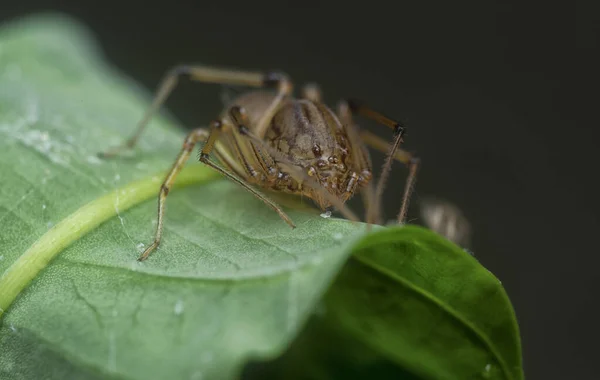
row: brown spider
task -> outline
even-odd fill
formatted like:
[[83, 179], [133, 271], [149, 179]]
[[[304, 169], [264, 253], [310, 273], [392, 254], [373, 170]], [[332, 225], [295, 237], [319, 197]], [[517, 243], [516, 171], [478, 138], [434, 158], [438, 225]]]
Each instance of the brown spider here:
[[[323, 212], [330, 213], [335, 208], [345, 217], [354, 221], [359, 220], [344, 203], [364, 187], [363, 200], [366, 206], [366, 223], [380, 223], [380, 205], [384, 187], [394, 158], [409, 166], [409, 176], [405, 186], [401, 209], [397, 217], [399, 224], [404, 222], [419, 162], [415, 156], [399, 148], [406, 129], [397, 122], [356, 101], [348, 100], [340, 102], [337, 115], [321, 101], [320, 91], [315, 84], [303, 87], [301, 99], [293, 98], [293, 85], [285, 74], [274, 72], [264, 73], [181, 65], [169, 71], [158, 89], [152, 104], [138, 124], [135, 133], [123, 144], [99, 155], [109, 157], [134, 147], [153, 114], [159, 109], [176, 85], [181, 75], [200, 82], [226, 84], [275, 89], [275, 91], [257, 90], [240, 95], [227, 106], [218, 119], [212, 122], [209, 130], [201, 128], [195, 129], [188, 134], [178, 157], [161, 186], [158, 198], [158, 222], [154, 241], [137, 260], [143, 261], [161, 242], [165, 201], [171, 187], [198, 142], [205, 142], [198, 159], [245, 188], [277, 212], [284, 221], [294, 228], [294, 224], [281, 207], [254, 189], [253, 184], [266, 189], [306, 196], [312, 199]], [[393, 129], [395, 135], [391, 145], [368, 131], [360, 131], [353, 121], [353, 114], [360, 114]], [[371, 162], [367, 145], [388, 152], [377, 187], [373, 190]], [[213, 161], [209, 155], [213, 150], [219, 162]]]

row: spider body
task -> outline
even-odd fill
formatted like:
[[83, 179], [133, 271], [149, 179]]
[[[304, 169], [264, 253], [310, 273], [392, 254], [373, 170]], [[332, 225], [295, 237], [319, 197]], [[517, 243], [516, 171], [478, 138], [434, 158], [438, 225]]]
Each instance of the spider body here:
[[[416, 157], [400, 148], [405, 130], [399, 123], [359, 102], [347, 100], [341, 101], [335, 112], [322, 102], [320, 91], [316, 85], [304, 86], [300, 99], [293, 97], [293, 85], [285, 74], [274, 72], [261, 73], [200, 66], [184, 66], [176, 67], [167, 73], [154, 98], [153, 102], [140, 121], [134, 134], [124, 144], [101, 154], [105, 158], [134, 147], [154, 112], [162, 105], [181, 77], [186, 76], [193, 80], [208, 83], [242, 85], [257, 88], [233, 99], [210, 125], [210, 129], [200, 128], [192, 130], [185, 139], [181, 150], [158, 192], [158, 222], [154, 241], [137, 260], [144, 260], [161, 243], [166, 199], [170, 189], [197, 143], [204, 143], [200, 152], [199, 160], [247, 190], [277, 212], [282, 219], [294, 229], [294, 224], [281, 207], [257, 190], [259, 188], [301, 195], [312, 199], [321, 210], [329, 211], [336, 209], [349, 219], [359, 220], [345, 204], [355, 193], [363, 192], [366, 208], [366, 222], [380, 223], [380, 202], [393, 159], [408, 165], [409, 174], [403, 195], [402, 206], [397, 218], [400, 223], [404, 222], [419, 162]], [[369, 132], [358, 128], [353, 119], [354, 114], [367, 117], [393, 130], [393, 140], [391, 144]], [[388, 152], [377, 185], [373, 189], [371, 162], [367, 146]], [[211, 158], [212, 152], [218, 161]]]
[[[321, 210], [325, 210], [333, 206], [332, 202], [311, 186], [303, 186], [304, 182], [290, 174], [288, 169], [291, 164], [309, 178], [314, 178], [321, 187], [344, 203], [369, 182], [372, 176], [368, 152], [363, 145], [352, 144], [347, 130], [336, 114], [327, 106], [316, 100], [286, 97], [264, 130], [257, 130], [261, 118], [265, 113], [276, 94], [266, 91], [253, 91], [244, 94], [233, 100], [220, 115], [225, 125], [236, 125], [231, 112], [235, 108], [244, 110], [249, 124], [248, 130], [272, 149], [285, 157], [287, 165], [282, 165], [268, 153], [240, 134], [237, 128], [223, 129], [222, 144], [215, 144], [215, 152], [218, 159], [232, 171], [240, 175], [249, 174], [248, 182], [267, 189], [306, 196], [314, 200]], [[366, 165], [357, 165], [352, 156], [358, 154], [364, 156]], [[244, 160], [235, 159], [238, 153], [244, 154]]]

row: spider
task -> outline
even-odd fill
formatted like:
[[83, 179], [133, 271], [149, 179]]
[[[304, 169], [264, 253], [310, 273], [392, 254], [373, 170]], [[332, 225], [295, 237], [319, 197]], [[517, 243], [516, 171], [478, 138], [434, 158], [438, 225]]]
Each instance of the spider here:
[[[294, 97], [292, 83], [286, 74], [281, 72], [255, 72], [196, 65], [179, 65], [168, 71], [155, 94], [153, 101], [139, 122], [134, 134], [121, 144], [100, 153], [100, 157], [109, 158], [135, 146], [154, 113], [161, 107], [182, 76], [200, 82], [253, 87], [253, 90], [238, 96], [225, 107], [220, 116], [209, 124], [209, 129], [199, 128], [192, 130], [184, 140], [183, 147], [161, 186], [158, 196], [158, 220], [154, 242], [138, 257], [139, 262], [145, 260], [161, 243], [166, 199], [177, 176], [189, 158], [196, 144], [204, 142], [199, 154], [199, 160], [247, 190], [274, 210], [290, 227], [295, 228], [294, 223], [279, 205], [258, 191], [255, 187], [309, 197], [327, 216], [336, 209], [346, 218], [356, 222], [360, 219], [344, 204], [355, 194], [361, 192], [366, 209], [365, 222], [381, 224], [380, 205], [384, 187], [394, 159], [408, 165], [409, 173], [404, 190], [401, 208], [397, 216], [398, 223], [404, 223], [420, 160], [414, 155], [399, 148], [406, 130], [400, 123], [374, 110], [360, 101], [348, 99], [340, 101], [336, 114], [322, 102], [320, 88], [315, 84], [304, 85], [300, 99]], [[393, 140], [391, 144], [368, 131], [360, 130], [353, 120], [354, 114], [369, 118], [393, 130]], [[388, 152], [377, 185], [373, 188], [371, 160], [367, 146]], [[217, 162], [211, 158], [213, 152]]]

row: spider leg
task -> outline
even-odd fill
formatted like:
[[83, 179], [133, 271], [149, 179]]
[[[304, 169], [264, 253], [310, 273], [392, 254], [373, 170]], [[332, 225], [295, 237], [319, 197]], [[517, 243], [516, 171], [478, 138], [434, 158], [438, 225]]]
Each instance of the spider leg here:
[[223, 122], [221, 121], [215, 121], [210, 134], [200, 153], [200, 161], [218, 171], [222, 174], [240, 185], [255, 196], [261, 200], [279, 214], [280, 217], [289, 225], [293, 228], [296, 227], [290, 217], [274, 202], [254, 189], [246, 180], [238, 178], [238, 177], [230, 173], [215, 162], [209, 156], [220, 133]]
[[161, 241], [163, 229], [166, 199], [171, 188], [177, 176], [181, 171], [189, 158], [194, 147], [198, 142], [205, 141], [205, 143], [200, 154], [200, 161], [221, 173], [226, 177], [235, 182], [251, 193], [277, 212], [282, 219], [293, 228], [296, 227], [288, 215], [275, 203], [249, 185], [245, 179], [241, 179], [228, 171], [212, 160], [208, 157], [212, 151], [221, 131], [222, 122], [218, 121], [213, 121], [210, 132], [202, 128], [194, 129], [187, 135], [180, 153], [166, 177], [160, 189], [158, 197], [158, 216], [157, 227], [154, 241], [141, 255], [137, 261], [143, 261], [157, 248]]
[[322, 101], [322, 93], [319, 87], [316, 83], [308, 83], [302, 87], [302, 92], [301, 94], [302, 98], [307, 99], [313, 102], [317, 103]]
[[398, 223], [405, 223], [406, 216], [411, 195], [413, 191], [416, 180], [416, 175], [419, 164], [419, 159], [412, 156], [408, 157], [408, 152], [399, 150], [406, 130], [400, 123], [392, 119], [356, 100], [344, 100], [340, 106], [340, 112], [346, 112], [345, 118], [351, 122], [353, 114], [358, 114], [375, 121], [394, 130], [394, 137], [391, 144], [386, 143], [382, 140], [378, 140], [378, 144], [373, 144], [373, 137], [379, 139], [375, 135], [369, 134], [370, 138], [365, 139], [364, 132], [361, 132], [361, 139], [367, 144], [387, 153], [375, 191], [375, 193], [371, 199], [373, 205], [367, 204], [369, 219], [373, 219], [377, 221], [381, 220], [381, 201], [383, 193], [391, 168], [392, 163], [395, 158], [409, 166], [409, 176], [406, 183], [404, 191], [401, 209], [397, 216]]
[[[411, 196], [413, 192], [417, 174], [420, 164], [420, 158], [409, 152], [399, 148], [395, 152], [392, 158], [408, 166], [409, 173], [404, 188], [402, 203], [397, 219], [398, 223], [404, 223], [406, 217]], [[382, 152], [386, 152], [388, 149], [389, 143], [369, 131], [364, 130], [360, 132], [361, 139], [369, 146]]]
[[346, 102], [341, 102], [338, 107], [338, 116], [345, 128], [350, 142], [350, 148], [353, 154], [351, 155], [354, 167], [360, 168], [362, 176], [367, 181], [366, 189], [360, 192], [365, 206], [365, 220], [369, 225], [374, 223], [381, 224], [378, 210], [373, 211], [375, 192], [371, 179], [372, 175], [372, 165], [368, 151], [364, 143], [362, 142], [356, 126], [353, 121], [352, 114]]
[[120, 145], [111, 148], [104, 152], [99, 153], [99, 156], [106, 158], [114, 156], [134, 147], [154, 114], [164, 103], [179, 82], [179, 78], [184, 76], [198, 82], [220, 84], [243, 85], [253, 87], [275, 87], [279, 92], [264, 114], [259, 124], [261, 132], [268, 127], [268, 122], [276, 112], [284, 97], [291, 93], [292, 85], [288, 78], [282, 73], [272, 72], [263, 73], [259, 72], [242, 71], [197, 65], [179, 65], [168, 71], [155, 94], [151, 105], [146, 111], [137, 126], [132, 136]]

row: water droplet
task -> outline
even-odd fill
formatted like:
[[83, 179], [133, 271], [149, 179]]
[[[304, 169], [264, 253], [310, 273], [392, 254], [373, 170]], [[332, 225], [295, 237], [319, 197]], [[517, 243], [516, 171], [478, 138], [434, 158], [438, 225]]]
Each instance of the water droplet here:
[[182, 300], [178, 300], [175, 305], [174, 309], [175, 315], [180, 315], [183, 313], [184, 307], [183, 302]]
[[102, 163], [102, 162], [97, 156], [91, 155], [89, 156], [87, 156], [86, 161], [90, 164], [96, 165]]
[[489, 379], [491, 376], [491, 371], [490, 373], [491, 368], [491, 364], [488, 363], [484, 368], [484, 370], [481, 374], [481, 376], [485, 379]]

